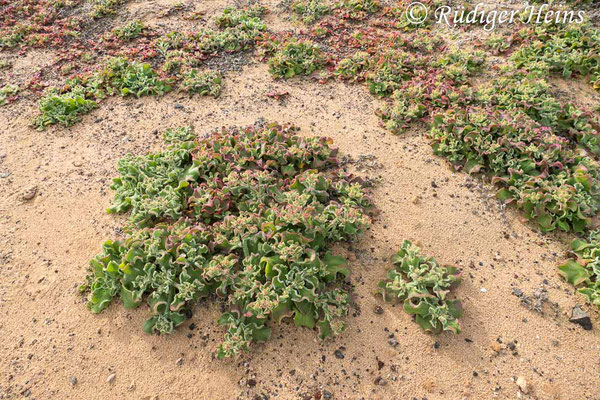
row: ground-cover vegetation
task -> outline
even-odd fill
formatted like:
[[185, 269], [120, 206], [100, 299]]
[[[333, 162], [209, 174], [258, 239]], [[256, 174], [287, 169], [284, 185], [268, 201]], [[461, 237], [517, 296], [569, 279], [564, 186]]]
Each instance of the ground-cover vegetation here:
[[118, 7], [124, 4], [127, 0], [93, 0], [93, 9], [91, 15], [94, 18], [100, 18], [109, 15], [115, 14]]
[[[495, 79], [477, 86], [471, 84], [471, 78], [482, 70], [485, 60], [485, 52], [456, 50], [441, 37], [425, 30], [406, 32], [393, 21], [406, 17], [387, 9], [380, 11], [372, 7], [370, 16], [358, 25], [337, 14], [323, 19], [301, 40], [328, 50], [321, 57], [330, 72], [323, 72], [322, 76], [363, 83], [372, 94], [385, 100], [386, 105], [377, 111], [385, 127], [398, 134], [416, 121], [425, 121], [432, 127], [428, 135], [436, 153], [449, 159], [456, 168], [463, 168], [469, 173], [486, 173], [498, 187], [498, 197], [505, 203], [513, 202], [544, 231], [559, 230], [583, 232], [600, 208], [598, 165], [594, 157], [600, 153], [600, 119], [592, 112], [576, 104], [561, 102], [555, 97], [548, 82], [555, 71], [565, 77], [591, 75], [597, 74], [598, 31], [588, 24], [569, 27], [552, 24], [534, 27], [524, 27], [517, 35], [522, 46], [498, 68]], [[305, 61], [314, 66], [310, 54], [296, 50], [291, 57], [278, 56], [299, 69]], [[270, 58], [271, 73], [277, 77], [294, 76], [293, 68], [276, 70]], [[297, 39], [287, 36], [281, 38], [282, 43], [293, 45]], [[278, 42], [276, 38], [267, 42], [267, 53]]]
[[292, 11], [306, 24], [311, 24], [316, 22], [321, 19], [325, 15], [331, 13], [331, 7], [320, 0], [300, 0], [292, 3]]
[[113, 33], [118, 38], [126, 41], [130, 41], [139, 37], [142, 32], [145, 28], [143, 22], [139, 20], [135, 20], [137, 21], [132, 21], [128, 23], [122, 27], [114, 29]]
[[360, 20], [366, 18], [369, 14], [373, 14], [377, 12], [381, 7], [380, 3], [376, 0], [340, 0], [334, 4], [334, 8], [339, 14], [342, 18], [354, 20]]
[[198, 94], [202, 96], [206, 95], [210, 95], [216, 98], [220, 95], [222, 88], [222, 75], [216, 71], [207, 71], [201, 72], [196, 69], [191, 69], [184, 74], [184, 79], [182, 82], [182, 88], [192, 94]]
[[300, 139], [292, 126], [269, 125], [219, 131], [199, 140], [189, 128], [170, 130], [165, 135], [168, 146], [165, 150], [145, 156], [127, 156], [119, 162], [120, 176], [114, 180], [115, 200], [110, 213], [129, 213], [128, 239], [105, 242], [102, 253], [92, 260], [88, 283], [82, 288], [91, 290], [89, 308], [96, 313], [106, 308], [115, 297], [120, 297], [125, 307], [132, 308], [147, 300], [152, 315], [143, 327], [146, 332], [169, 333], [184, 321], [196, 300], [215, 295], [224, 301], [227, 310], [218, 321], [227, 328], [224, 341], [216, 350], [219, 357], [231, 356], [247, 350], [250, 343], [267, 340], [270, 333], [269, 323], [289, 317], [299, 326], [318, 329], [321, 338], [340, 333], [345, 325], [343, 318], [348, 310], [349, 296], [337, 279], [349, 274], [345, 258], [331, 254], [330, 244], [351, 239], [368, 227], [370, 220], [366, 213], [370, 205], [361, 186], [337, 170], [336, 152], [325, 138]]
[[60, 45], [79, 34], [83, 17], [65, 16], [65, 10], [70, 10], [81, 3], [81, 0], [1, 0], [0, 5], [0, 50], [9, 49], [17, 47], [52, 47]]
[[378, 292], [387, 301], [401, 302], [405, 311], [413, 316], [421, 328], [428, 332], [437, 333], [443, 331], [460, 332], [459, 319], [463, 313], [460, 300], [450, 300], [447, 296], [451, 288], [457, 286], [461, 280], [457, 268], [450, 266], [441, 266], [432, 258], [421, 256], [419, 247], [406, 240], [402, 245], [400, 250], [392, 258], [393, 268], [388, 271], [388, 279], [380, 282]]
[[[133, 55], [128, 51], [122, 51], [127, 56], [118, 56], [107, 59], [102, 67], [95, 72], [75, 75], [66, 81], [64, 87], [48, 89], [39, 104], [40, 114], [33, 123], [40, 129], [58, 123], [69, 126], [81, 119], [81, 115], [85, 114], [96, 108], [105, 97], [116, 94], [127, 96], [161, 95], [173, 89], [179, 82], [187, 92], [218, 97], [222, 89], [222, 76], [215, 72], [199, 72], [196, 68], [206, 59], [220, 52], [236, 52], [249, 49], [266, 27], [260, 18], [266, 10], [261, 6], [242, 10], [227, 8], [216, 21], [221, 30], [202, 30], [195, 32], [171, 32], [143, 45]], [[127, 41], [135, 39], [144, 30], [143, 25], [134, 22], [114, 32], [115, 37]], [[160, 68], [154, 67], [150, 64], [160, 64]]]
[[320, 48], [311, 41], [297, 41], [292, 39], [283, 43], [274, 42], [272, 50], [273, 54], [268, 60], [269, 70], [272, 75], [278, 78], [290, 78], [299, 75], [309, 75], [324, 65], [325, 61], [324, 56]]
[[41, 129], [49, 125], [59, 123], [65, 126], [69, 126], [81, 119], [80, 115], [87, 113], [97, 107], [99, 102], [107, 96], [118, 94], [125, 96], [132, 95], [138, 97], [149, 95], [160, 95], [172, 90], [168, 80], [160, 78], [155, 70], [148, 64], [144, 64], [121, 57], [110, 59], [105, 68], [88, 76], [77, 77], [68, 81], [62, 91], [54, 89], [49, 91], [40, 101], [39, 105], [40, 115], [34, 120], [34, 124]]
[[525, 39], [527, 43], [515, 52], [512, 59], [517, 68], [528, 68], [532, 65], [543, 63], [550, 71], [560, 73], [564, 78], [579, 77], [589, 77], [590, 82], [595, 89], [600, 90], [600, 61], [598, 55], [600, 51], [600, 30], [594, 28], [588, 24], [572, 24], [568, 25], [556, 24], [545, 24], [524, 29], [519, 35]]
[[575, 239], [570, 246], [575, 258], [570, 259], [559, 267], [560, 274], [570, 283], [575, 286], [579, 287], [578, 292], [586, 297], [587, 301], [591, 304], [600, 307], [600, 230], [596, 230], [589, 233], [587, 240]]
[[86, 1], [80, 0], [0, 0], [0, 50], [16, 48], [24, 49], [31, 48], [64, 48], [78, 42], [86, 26], [93, 20], [115, 13], [118, 7], [124, 4], [126, 0], [92, 0], [92, 12], [85, 12], [83, 6]]
[[13, 99], [15, 98], [19, 91], [20, 90], [18, 86], [10, 84], [7, 84], [1, 87], [0, 88], [0, 106], [1, 106], [9, 102]]
[[[594, 89], [599, 89], [600, 71], [600, 31], [589, 23], [568, 25], [555, 23], [527, 26], [507, 37], [493, 34], [485, 43], [496, 55], [511, 52], [502, 64], [494, 69], [495, 77], [484, 84], [473, 85], [471, 78], [485, 66], [485, 55], [481, 52], [456, 50], [440, 37], [428, 31], [428, 23], [416, 28], [402, 21], [405, 16], [400, 6], [353, 16], [337, 13], [320, 21], [301, 39], [327, 49], [326, 64], [331, 73], [322, 73], [322, 81], [332, 77], [346, 81], [363, 83], [372, 94], [385, 100], [386, 104], [378, 113], [387, 129], [398, 134], [415, 121], [426, 121], [430, 127], [428, 136], [436, 154], [446, 157], [457, 168], [463, 169], [468, 173], [485, 173], [497, 187], [500, 202], [516, 204], [542, 231], [562, 230], [585, 233], [600, 209], [599, 167], [597, 158], [600, 153], [600, 119], [596, 113], [578, 104], [560, 101], [553, 92], [549, 80], [558, 75], [564, 79], [588, 79]], [[597, 280], [590, 273], [584, 293], [590, 297]], [[292, 44], [296, 39], [287, 35], [281, 40]], [[354, 17], [363, 20], [360, 25], [349, 23]], [[285, 76], [271, 69], [271, 73], [278, 77]], [[293, 64], [302, 65], [301, 55]]]
[[[586, 80], [594, 89], [600, 89], [600, 32], [590, 24], [552, 24], [522, 26], [508, 37], [493, 35], [483, 42], [493, 53], [505, 57], [499, 65], [486, 65], [486, 53], [464, 46], [458, 48], [441, 35], [431, 32], [432, 24], [412, 25], [407, 23], [405, 12], [408, 0], [389, 8], [370, 0], [349, 0], [327, 3], [314, 0], [292, 3], [291, 11], [307, 25], [307, 31], [270, 33], [262, 19], [267, 10], [260, 6], [243, 9], [228, 8], [215, 20], [217, 28], [186, 32], [175, 31], [160, 36], [137, 20], [91, 39], [82, 33], [89, 21], [114, 14], [124, 0], [93, 0], [93, 14], [80, 12], [81, 0], [30, 1], [20, 0], [10, 3], [0, 0], [2, 15], [0, 22], [0, 50], [25, 50], [31, 47], [48, 47], [61, 50], [55, 70], [69, 76], [64, 85], [47, 89], [39, 103], [40, 114], [33, 123], [40, 128], [54, 124], [73, 125], [110, 95], [134, 96], [159, 95], [178, 87], [190, 93], [218, 97], [222, 89], [222, 74], [201, 69], [204, 60], [225, 53], [249, 50], [257, 44], [271, 74], [278, 79], [311, 74], [320, 69], [320, 82], [333, 79], [362, 84], [385, 104], [377, 112], [384, 127], [399, 134], [416, 122], [429, 125], [428, 137], [436, 154], [446, 157], [455, 168], [471, 173], [484, 173], [498, 189], [501, 202], [514, 204], [543, 231], [557, 230], [585, 233], [600, 208], [598, 157], [600, 153], [600, 119], [597, 113], [577, 103], [561, 101], [549, 82], [554, 78]], [[0, 104], [15, 101], [18, 94], [29, 91], [42, 93], [41, 70], [28, 85], [4, 85], [0, 90]], [[492, 74], [489, 80], [476, 84], [472, 78], [485, 69]], [[81, 73], [82, 65], [96, 65], [92, 70]], [[425, 4], [436, 5], [438, 0], [428, 0]]]

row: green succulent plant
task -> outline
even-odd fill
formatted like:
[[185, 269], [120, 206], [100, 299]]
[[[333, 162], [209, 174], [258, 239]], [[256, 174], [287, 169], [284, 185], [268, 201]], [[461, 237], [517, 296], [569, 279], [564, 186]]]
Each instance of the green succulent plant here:
[[430, 136], [435, 154], [444, 156], [470, 173], [485, 172], [493, 176], [493, 182], [503, 187], [498, 193], [498, 198], [505, 203], [515, 202], [524, 212], [526, 217], [536, 222], [542, 231], [560, 230], [582, 232], [599, 209], [598, 167], [596, 162], [574, 150], [569, 150], [568, 141], [541, 127], [522, 114], [508, 115], [496, 110], [474, 107], [467, 109], [453, 109], [435, 116]]
[[15, 96], [19, 93], [20, 89], [17, 85], [7, 84], [6, 84], [0, 88], [0, 106], [6, 104], [9, 100], [10, 102], [10, 98]]
[[190, 93], [194, 93], [203, 96], [210, 95], [216, 98], [220, 95], [223, 86], [221, 73], [214, 71], [208, 71], [200, 72], [196, 69], [192, 69], [184, 74], [184, 78], [181, 85], [183, 89]]
[[325, 62], [325, 58], [319, 46], [310, 41], [296, 40], [290, 40], [279, 47], [268, 61], [269, 71], [272, 75], [278, 78], [291, 78], [298, 75], [309, 75], [318, 69], [322, 68]]
[[146, 301], [152, 313], [143, 331], [168, 333], [182, 323], [195, 301], [214, 293], [225, 300], [228, 309], [218, 321], [226, 327], [225, 339], [217, 350], [218, 357], [228, 357], [248, 350], [249, 343], [264, 341], [270, 336], [270, 322], [290, 318], [296, 325], [317, 329], [321, 338], [340, 333], [344, 329], [349, 300], [348, 293], [337, 285], [339, 276], [346, 277], [349, 272], [345, 258], [331, 254], [330, 244], [352, 239], [369, 226], [370, 220], [366, 213], [370, 205], [361, 186], [336, 170], [335, 151], [325, 139], [302, 139], [295, 135], [295, 127], [270, 125], [224, 130], [199, 140], [189, 128], [166, 131], [167, 149], [145, 156], [127, 156], [118, 165], [120, 176], [114, 180], [115, 200], [110, 213], [129, 213], [126, 240], [105, 242], [102, 253], [90, 262], [90, 274], [82, 290], [90, 290], [88, 306], [93, 313], [101, 312], [118, 296], [126, 308], [134, 308]]
[[437, 334], [443, 331], [460, 332], [459, 318], [462, 314], [462, 307], [459, 300], [451, 300], [446, 297], [451, 288], [457, 286], [461, 281], [457, 267], [441, 266], [432, 258], [420, 256], [420, 248], [405, 239], [400, 250], [392, 258], [393, 268], [389, 270], [387, 280], [381, 281], [377, 293], [381, 294], [386, 301], [402, 302], [405, 311], [414, 316], [415, 320], [423, 330]]
[[292, 10], [304, 23], [308, 24], [312, 24], [321, 19], [323, 15], [331, 13], [331, 8], [327, 4], [323, 4], [320, 0], [300, 0], [296, 1], [292, 4]]
[[381, 6], [378, 0], [340, 0], [339, 2], [335, 3], [334, 8], [340, 10], [345, 18], [358, 20], [366, 18], [367, 15], [375, 13], [379, 10]]
[[143, 22], [139, 20], [135, 20], [128, 23], [122, 27], [118, 28], [113, 31], [114, 35], [120, 39], [127, 41], [130, 41], [138, 38], [145, 28], [145, 26]]
[[589, 233], [587, 240], [575, 239], [571, 245], [571, 249], [576, 258], [571, 258], [558, 267], [560, 275], [569, 283], [579, 288], [578, 292], [586, 297], [587, 301], [595, 306], [600, 307], [600, 230], [595, 230]]
[[85, 90], [79, 86], [62, 94], [55, 90], [50, 91], [40, 100], [39, 105], [40, 115], [34, 119], [33, 124], [40, 129], [44, 129], [47, 125], [59, 124], [65, 126], [70, 126], [81, 120], [81, 115], [86, 114], [98, 107], [97, 102], [86, 98]]

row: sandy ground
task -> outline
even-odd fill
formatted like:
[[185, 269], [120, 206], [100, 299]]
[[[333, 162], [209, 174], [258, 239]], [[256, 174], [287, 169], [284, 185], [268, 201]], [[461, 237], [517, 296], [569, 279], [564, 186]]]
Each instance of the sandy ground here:
[[[520, 397], [539, 399], [600, 399], [600, 336], [597, 325], [591, 332], [567, 321], [572, 307], [584, 301], [556, 273], [556, 264], [564, 258], [570, 236], [542, 235], [521, 220], [517, 211], [501, 209], [488, 186], [462, 173], [453, 173], [445, 161], [434, 156], [419, 126], [397, 137], [378, 128], [377, 103], [362, 86], [339, 83], [320, 84], [307, 80], [273, 81], [264, 64], [252, 63], [226, 75], [224, 95], [216, 100], [173, 93], [161, 98], [128, 99], [112, 98], [73, 128], [53, 128], [41, 133], [27, 126], [37, 105], [25, 100], [0, 109], [0, 173], [11, 172], [0, 183], [0, 399], [300, 399], [514, 399]], [[140, 328], [149, 311], [143, 306], [133, 312], [115, 304], [99, 315], [90, 314], [77, 288], [84, 281], [88, 260], [99, 252], [102, 241], [117, 237], [124, 218], [105, 214], [113, 196], [109, 188], [119, 158], [127, 153], [142, 154], [162, 146], [160, 132], [171, 127], [192, 124], [200, 135], [224, 125], [250, 125], [258, 119], [294, 123], [302, 128], [301, 134], [330, 136], [346, 157], [374, 156], [374, 162], [348, 165], [362, 176], [383, 179], [372, 189], [372, 199], [381, 212], [368, 232], [350, 247], [340, 249], [351, 261], [354, 307], [347, 319], [348, 330], [333, 340], [318, 342], [315, 332], [285, 324], [275, 327], [270, 342], [253, 346], [250, 353], [237, 360], [218, 361], [211, 356], [224, 331], [216, 324], [218, 305], [204, 301], [196, 307], [193, 317], [171, 336], [148, 336]], [[464, 304], [463, 332], [459, 335], [428, 336], [398, 307], [386, 304], [373, 294], [377, 282], [385, 277], [389, 258], [406, 238], [421, 243], [424, 253], [463, 268], [464, 282], [455, 292]], [[546, 292], [549, 299], [538, 314], [522, 304], [512, 289], [520, 289], [527, 295]], [[519, 394], [515, 378], [523, 377], [531, 388], [529, 395]], [[274, 89], [291, 93], [280, 102], [265, 96]], [[35, 186], [37, 192], [33, 200], [25, 201], [22, 196]], [[585, 306], [596, 325], [600, 312]], [[385, 312], [375, 313], [378, 304]]]

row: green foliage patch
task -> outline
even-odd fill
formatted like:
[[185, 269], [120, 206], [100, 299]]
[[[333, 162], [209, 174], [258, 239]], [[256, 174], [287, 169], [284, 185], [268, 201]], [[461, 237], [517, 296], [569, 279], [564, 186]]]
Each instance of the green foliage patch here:
[[116, 9], [122, 5], [125, 4], [126, 0], [93, 0], [93, 8], [91, 14], [92, 18], [101, 18], [105, 16], [112, 15], [116, 14]]
[[595, 89], [600, 90], [600, 42], [600, 31], [589, 24], [572, 24], [568, 25], [556, 24], [547, 24], [532, 29], [524, 30], [520, 35], [529, 39], [529, 43], [519, 49], [511, 58], [518, 68], [544, 63], [552, 72], [556, 72], [567, 78], [574, 76], [589, 76], [590, 82]]
[[20, 89], [18, 86], [10, 84], [6, 84], [0, 88], [0, 106], [4, 105], [12, 99], [19, 93]]
[[436, 333], [443, 331], [460, 332], [460, 326], [458, 318], [462, 316], [462, 307], [459, 300], [451, 300], [446, 297], [450, 289], [458, 285], [461, 280], [457, 268], [450, 266], [441, 266], [432, 258], [420, 256], [420, 248], [405, 240], [397, 254], [392, 257], [393, 268], [388, 271], [388, 279], [380, 282], [378, 292], [387, 301], [399, 301], [403, 303], [404, 310], [415, 318], [420, 327], [426, 331]]
[[341, 0], [334, 5], [335, 9], [339, 10], [343, 18], [358, 20], [365, 19], [367, 15], [376, 13], [380, 8], [381, 6], [378, 0]]
[[352, 239], [369, 226], [370, 220], [365, 211], [370, 205], [361, 186], [337, 171], [336, 151], [322, 138], [302, 139], [295, 135], [295, 127], [271, 125], [219, 131], [199, 140], [189, 128], [166, 131], [168, 147], [163, 151], [145, 156], [126, 156], [119, 164], [120, 177], [114, 180], [115, 200], [109, 212], [119, 213], [130, 212], [127, 239], [105, 242], [102, 253], [92, 260], [86, 288], [90, 290], [89, 309], [97, 313], [106, 308], [115, 297], [120, 297], [126, 308], [136, 307], [146, 300], [152, 314], [143, 331], [168, 333], [183, 322], [194, 301], [215, 294], [225, 302], [227, 310], [218, 321], [226, 327], [225, 339], [217, 350], [218, 357], [228, 357], [247, 350], [250, 343], [268, 340], [271, 321], [279, 322], [288, 316], [299, 326], [318, 329], [321, 339], [339, 333], [346, 327], [343, 318], [348, 310], [349, 294], [339, 286], [338, 276], [348, 276], [345, 258], [329, 253], [331, 243]]
[[325, 63], [325, 57], [319, 46], [310, 41], [302, 40], [290, 40], [279, 45], [276, 49], [272, 57], [268, 59], [269, 72], [274, 76], [278, 78], [291, 78], [298, 75], [309, 75], [318, 69], [322, 68]]
[[214, 71], [208, 71], [200, 72], [194, 68], [184, 74], [184, 78], [181, 85], [183, 89], [193, 94], [198, 94], [202, 96], [210, 95], [216, 98], [220, 95], [223, 86], [221, 73]]
[[49, 91], [40, 101], [38, 107], [40, 114], [34, 121], [34, 125], [41, 129], [49, 125], [58, 124], [65, 126], [70, 126], [81, 120], [81, 116], [98, 107], [98, 103], [93, 100], [87, 99], [85, 91], [82, 87], [78, 87], [61, 94], [56, 90]]
[[571, 259], [559, 266], [559, 273], [570, 283], [575, 286], [579, 287], [578, 292], [586, 297], [589, 303], [600, 307], [600, 230], [591, 231], [587, 240], [576, 239], [572, 242], [571, 247], [572, 251], [576, 257]]
[[499, 199], [506, 203], [515, 202], [524, 212], [526, 217], [536, 222], [542, 231], [550, 231], [555, 229], [583, 231], [600, 206], [598, 191], [598, 165], [590, 158], [569, 148], [568, 140], [556, 135], [522, 115], [510, 115], [497, 110], [473, 107], [452, 109], [435, 116], [430, 136], [435, 154], [446, 156], [451, 162], [462, 165], [467, 172], [486, 172], [494, 177], [492, 181], [504, 187], [498, 192]]
[[311, 24], [316, 22], [321, 19], [325, 15], [331, 13], [331, 8], [327, 4], [323, 4], [320, 0], [300, 0], [292, 3], [292, 9], [293, 13], [299, 17], [305, 24]]
[[89, 112], [98, 106], [98, 102], [110, 95], [134, 96], [139, 97], [147, 95], [160, 95], [169, 92], [172, 88], [168, 80], [161, 79], [156, 71], [148, 64], [144, 64], [121, 57], [109, 59], [105, 68], [88, 76], [78, 77], [69, 80], [62, 90], [52, 89], [40, 100], [39, 109], [41, 114], [33, 122], [40, 130], [49, 125], [60, 123], [65, 126], [70, 126], [79, 121], [82, 115]]
[[128, 23], [122, 27], [114, 30], [113, 32], [115, 36], [122, 40], [129, 41], [136, 39], [142, 33], [145, 28], [145, 26], [143, 22], [139, 20], [135, 20]]
[[223, 14], [216, 19], [217, 26], [221, 28], [227, 28], [244, 26], [253, 28], [255, 26], [262, 23], [261, 18], [266, 14], [267, 10], [265, 7], [259, 6], [250, 7], [242, 9], [227, 7], [223, 12]]

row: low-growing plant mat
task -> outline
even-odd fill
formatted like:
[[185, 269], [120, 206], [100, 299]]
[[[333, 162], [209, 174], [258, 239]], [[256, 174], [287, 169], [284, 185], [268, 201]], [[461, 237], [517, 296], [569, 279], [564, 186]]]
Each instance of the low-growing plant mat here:
[[[107, 100], [106, 108], [68, 131], [56, 128], [41, 136], [23, 127], [27, 117], [18, 117], [16, 107], [1, 116], [3, 149], [7, 155], [0, 167], [13, 175], [1, 180], [2, 280], [2, 377], [2, 391], [15, 395], [28, 388], [36, 398], [104, 398], [157, 396], [165, 398], [247, 399], [264, 392], [289, 400], [327, 390], [337, 398], [445, 398], [457, 396], [488, 398], [499, 385], [499, 398], [515, 398], [517, 388], [511, 377], [524, 375], [540, 397], [582, 398], [595, 394], [600, 340], [596, 330], [587, 332], [568, 322], [565, 313], [582, 300], [556, 273], [556, 265], [567, 243], [541, 235], [521, 222], [518, 212], [501, 212], [492, 193], [464, 174], [452, 174], [444, 161], [434, 157], [419, 127], [395, 137], [378, 128], [372, 97], [362, 88], [338, 83], [276, 82], [269, 78], [266, 65], [258, 64], [231, 78], [231, 90], [219, 99], [166, 96], [161, 100], [145, 98], [126, 103], [117, 98]], [[350, 247], [335, 249], [350, 261], [354, 306], [345, 320], [349, 328], [334, 340], [319, 342], [314, 332], [287, 324], [275, 325], [268, 343], [255, 345], [243, 360], [213, 361], [212, 352], [222, 339], [225, 330], [215, 322], [221, 312], [216, 303], [202, 302], [174, 335], [149, 336], [140, 329], [149, 312], [146, 306], [130, 311], [114, 305], [97, 316], [89, 313], [77, 288], [85, 277], [88, 261], [107, 237], [118, 237], [125, 220], [103, 212], [112, 202], [113, 193], [109, 189], [118, 160], [128, 153], [140, 155], [163, 148], [161, 129], [193, 124], [199, 136], [224, 123], [241, 126], [255, 123], [255, 114], [268, 120], [299, 121], [302, 135], [331, 137], [340, 148], [340, 157], [374, 155], [380, 167], [347, 164], [347, 169], [366, 178], [386, 177], [372, 189], [372, 199], [380, 211], [370, 231]], [[389, 259], [400, 247], [405, 237], [420, 243], [424, 253], [463, 269], [463, 283], [454, 292], [463, 301], [462, 334], [429, 336], [400, 308], [384, 305], [372, 292], [389, 267]], [[552, 300], [559, 304], [561, 315], [538, 315], [521, 306], [519, 299], [510, 293], [514, 287], [530, 293], [543, 284]], [[264, 96], [272, 90], [289, 92], [284, 104]], [[22, 194], [32, 185], [39, 187], [34, 200], [23, 202]], [[517, 357], [510, 348], [495, 352], [517, 339]], [[378, 304], [385, 310], [380, 316], [373, 311]], [[373, 383], [380, 375], [386, 386]], [[106, 381], [114, 373], [114, 383]]]
[[329, 139], [322, 137], [304, 139], [296, 135], [297, 127], [258, 123], [251, 127], [222, 129], [200, 139], [190, 126], [170, 129], [164, 133], [166, 149], [139, 157], [128, 155], [118, 162], [119, 176], [113, 180], [114, 202], [108, 213], [130, 213], [126, 228], [127, 240], [106, 240], [100, 254], [90, 261], [90, 272], [81, 290], [89, 293], [88, 309], [99, 314], [117, 297], [127, 309], [138, 308], [146, 299], [152, 314], [142, 327], [146, 333], [170, 334], [192, 314], [194, 302], [212, 295], [224, 300], [222, 305], [226, 310], [217, 321], [228, 328], [224, 339], [216, 350], [217, 358], [237, 356], [255, 342], [266, 342], [271, 336], [271, 324], [291, 318], [295, 325], [318, 330], [321, 340], [342, 333], [346, 326], [343, 318], [348, 314], [350, 294], [340, 286], [338, 278], [350, 275], [346, 259], [329, 251], [332, 244], [353, 240], [371, 224], [367, 211], [371, 206], [361, 183], [340, 172], [337, 152]]
[[[225, 75], [226, 88], [218, 99], [173, 92], [162, 97], [124, 98], [117, 96], [106, 99], [102, 106], [70, 128], [51, 126], [43, 134], [27, 126], [37, 111], [37, 101], [27, 98], [3, 107], [0, 116], [0, 330], [0, 392], [5, 398], [68, 399], [188, 399], [253, 399], [264, 393], [272, 399], [325, 398], [327, 392], [335, 399], [462, 399], [517, 398], [516, 377], [526, 378], [534, 399], [584, 399], [597, 397], [600, 362], [599, 312], [586, 305], [595, 327], [591, 332], [568, 322], [571, 308], [585, 299], [557, 274], [556, 265], [565, 262], [572, 234], [541, 234], [535, 226], [523, 222], [519, 211], [499, 207], [493, 190], [480, 184], [478, 178], [451, 171], [446, 161], [434, 155], [424, 135], [428, 130], [417, 121], [397, 137], [378, 127], [379, 117], [373, 113], [381, 104], [363, 87], [335, 81], [322, 85], [304, 78], [282, 81], [272, 80], [266, 64], [256, 63]], [[174, 335], [147, 335], [140, 329], [150, 312], [145, 306], [129, 311], [115, 304], [97, 316], [90, 313], [77, 289], [85, 278], [88, 262], [107, 238], [125, 238], [121, 230], [127, 218], [105, 214], [114, 196], [109, 188], [119, 159], [128, 153], [141, 155], [164, 148], [161, 134], [165, 129], [193, 125], [200, 136], [219, 126], [247, 126], [258, 120], [296, 123], [305, 137], [331, 136], [341, 154], [355, 161], [344, 165], [347, 170], [375, 182], [371, 198], [380, 212], [369, 231], [351, 245], [340, 245], [333, 250], [348, 259], [354, 304], [345, 320], [349, 328], [335, 339], [319, 342], [314, 332], [288, 324], [274, 325], [270, 341], [254, 345], [244, 358], [218, 361], [211, 355], [226, 331], [215, 322], [221, 313], [217, 302], [201, 302]], [[464, 303], [460, 334], [427, 335], [401, 308], [385, 304], [373, 293], [378, 282], [385, 278], [391, 256], [398, 251], [404, 238], [412, 241], [440, 263], [461, 267], [463, 280], [453, 294]], [[544, 315], [528, 310], [512, 292], [515, 288], [529, 295], [542, 287], [560, 311], [555, 315], [549, 303]], [[51, 62], [51, 52], [40, 52], [14, 61], [19, 74], [31, 73], [33, 63]], [[267, 4], [273, 12], [266, 17], [270, 27], [278, 30], [291, 27], [275, 4]], [[207, 21], [231, 4], [212, 2], [207, 4]], [[146, 3], [134, 2], [130, 6], [143, 19]], [[568, 85], [570, 97], [582, 98], [575, 85]], [[279, 100], [266, 96], [272, 92], [288, 93]], [[173, 5], [173, 1], [161, 0], [159, 5]]]

